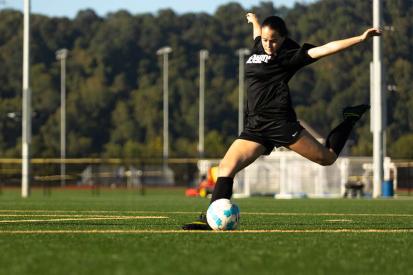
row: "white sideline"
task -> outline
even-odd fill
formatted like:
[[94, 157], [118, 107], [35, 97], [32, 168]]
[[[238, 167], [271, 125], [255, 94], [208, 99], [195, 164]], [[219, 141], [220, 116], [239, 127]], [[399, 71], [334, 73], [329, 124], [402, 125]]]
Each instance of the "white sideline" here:
[[[0, 210], [0, 213], [110, 213], [149, 214], [198, 214], [201, 212], [189, 211], [129, 211], [107, 210]], [[285, 216], [375, 216], [398, 217], [413, 217], [413, 213], [411, 214], [407, 213], [403, 214], [377, 213], [330, 213], [326, 212], [316, 213], [318, 212], [313, 213], [307, 212], [308, 213], [288, 212], [242, 212], [241, 215], [262, 215]]]
[[37, 219], [19, 220], [0, 220], [0, 223], [20, 223], [24, 222], [28, 223], [33, 222], [41, 222], [72, 221], [79, 221], [100, 220], [124, 220], [145, 219], [166, 219], [169, 217], [161, 216], [116, 216], [118, 217], [113, 216], [109, 216], [107, 217], [99, 217], [79, 218], [73, 218], [53, 219], [45, 219], [41, 220]]
[[262, 233], [413, 233], [413, 229], [330, 229], [314, 229], [292, 230], [275, 229], [273, 230], [245, 230], [223, 231], [195, 231], [173, 230], [31, 230], [6, 230], [0, 231], [0, 234], [170, 234], [174, 234], [178, 233], [183, 234], [192, 234], [196, 233], [203, 234], [248, 234], [255, 233], [253, 234]]

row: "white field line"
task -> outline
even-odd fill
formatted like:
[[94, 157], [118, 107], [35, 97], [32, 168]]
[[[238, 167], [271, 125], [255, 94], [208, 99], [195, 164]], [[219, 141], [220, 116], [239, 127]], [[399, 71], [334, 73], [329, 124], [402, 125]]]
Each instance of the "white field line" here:
[[173, 230], [35, 230], [31, 231], [25, 230], [8, 230], [0, 231], [0, 234], [174, 234], [178, 233], [185, 234], [197, 234], [244, 234], [271, 233], [413, 233], [413, 229], [330, 229], [332, 230], [327, 229], [291, 230], [275, 229], [273, 230], [246, 230], [224, 231], [195, 231]]
[[329, 220], [324, 220], [327, 222], [353, 222], [353, 220], [347, 219], [333, 219]]
[[[0, 210], [0, 213], [111, 213], [134, 214], [198, 214], [201, 212], [187, 211], [131, 211], [91, 210], [79, 210], [81, 211], [73, 210]], [[413, 217], [413, 214], [401, 214], [379, 213], [308, 213], [286, 212], [241, 212], [241, 215], [245, 215], [278, 216], [372, 216], [399, 217]]]
[[50, 222], [71, 221], [81, 221], [102, 220], [124, 220], [145, 219], [166, 219], [169, 217], [161, 216], [110, 216], [106, 217], [99, 217], [77, 218], [73, 218], [51, 219], [45, 219], [39, 220], [39, 219], [17, 220], [0, 220], [0, 223], [20, 223], [24, 222], [28, 223], [33, 222]]
[[246, 212], [248, 213], [243, 213], [241, 214], [254, 215], [258, 215], [279, 216], [373, 216], [400, 217], [413, 217], [413, 214], [391, 214], [385, 213], [381, 214], [375, 213], [370, 214], [368, 213], [270, 213], [250, 212]]

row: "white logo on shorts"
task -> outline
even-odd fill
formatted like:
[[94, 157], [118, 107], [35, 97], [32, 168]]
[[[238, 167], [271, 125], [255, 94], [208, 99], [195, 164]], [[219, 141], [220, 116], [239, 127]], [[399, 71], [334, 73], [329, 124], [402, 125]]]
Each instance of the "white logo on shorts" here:
[[299, 132], [294, 132], [296, 133], [292, 134], [292, 137], [295, 137], [298, 133]]

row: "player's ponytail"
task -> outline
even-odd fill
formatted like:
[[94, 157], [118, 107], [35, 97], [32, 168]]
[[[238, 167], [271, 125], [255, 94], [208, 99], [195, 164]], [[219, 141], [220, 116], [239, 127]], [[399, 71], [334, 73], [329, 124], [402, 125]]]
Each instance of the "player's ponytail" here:
[[283, 19], [277, 16], [270, 16], [265, 19], [261, 25], [262, 29], [264, 27], [268, 27], [278, 32], [280, 36], [285, 37], [287, 37], [289, 33], [285, 23]]

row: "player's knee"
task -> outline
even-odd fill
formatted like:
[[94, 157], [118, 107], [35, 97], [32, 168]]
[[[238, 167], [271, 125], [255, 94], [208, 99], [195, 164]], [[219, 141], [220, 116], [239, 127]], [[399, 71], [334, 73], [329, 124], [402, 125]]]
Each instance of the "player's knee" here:
[[224, 161], [224, 160], [220, 162], [218, 169], [218, 175], [221, 177], [234, 177], [235, 175], [235, 173], [236, 165], [227, 161]]
[[331, 153], [327, 153], [329, 154], [324, 154], [321, 156], [320, 157], [317, 162], [318, 163], [323, 166], [328, 166], [333, 165], [337, 158], [338, 157]]
[[333, 164], [335, 162], [329, 159], [323, 159], [317, 163], [321, 164], [319, 165], [325, 166], [329, 166]]

